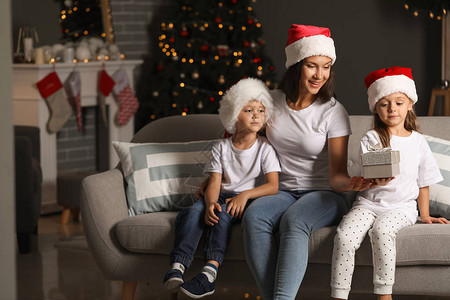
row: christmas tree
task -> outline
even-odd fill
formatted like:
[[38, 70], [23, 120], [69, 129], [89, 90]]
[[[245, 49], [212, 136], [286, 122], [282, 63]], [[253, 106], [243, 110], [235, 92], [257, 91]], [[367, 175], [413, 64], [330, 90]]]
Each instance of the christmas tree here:
[[140, 110], [138, 114], [141, 124], [136, 124], [137, 129], [149, 122], [166, 116], [202, 113], [217, 113], [220, 99], [227, 89], [241, 79], [247, 77], [261, 78], [271, 89], [275, 87], [275, 74], [272, 62], [264, 53], [265, 42], [262, 36], [262, 26], [256, 17], [252, 6], [256, 0], [249, 1], [245, 0], [181, 0], [170, 20], [162, 21], [157, 43], [157, 49], [152, 58], [152, 69], [148, 76], [142, 75], [140, 84], [137, 92], [140, 103]]
[[104, 37], [107, 35], [103, 32], [101, 0], [54, 0], [61, 3], [61, 18], [60, 23], [62, 35], [62, 40], [67, 41], [75, 41], [86, 36], [93, 36]]

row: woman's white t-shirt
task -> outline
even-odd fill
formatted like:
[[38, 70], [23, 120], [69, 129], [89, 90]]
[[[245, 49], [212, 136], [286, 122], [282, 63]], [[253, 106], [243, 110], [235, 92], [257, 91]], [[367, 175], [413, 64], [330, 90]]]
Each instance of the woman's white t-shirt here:
[[[428, 186], [443, 180], [441, 173], [428, 144], [424, 137], [416, 131], [412, 131], [411, 135], [407, 137], [392, 136], [390, 142], [392, 150], [396, 150], [400, 151], [400, 174], [385, 186], [380, 186], [360, 192], [352, 206], [363, 207], [372, 210], [377, 214], [381, 214], [389, 210], [396, 209], [402, 210], [414, 224], [416, 222], [418, 214], [416, 200], [419, 194], [419, 188]], [[364, 135], [361, 141], [361, 146], [360, 153], [366, 152], [369, 144], [372, 147], [381, 144], [378, 134], [373, 129]]]
[[281, 168], [280, 181], [279, 185], [281, 190], [331, 190], [329, 183], [328, 139], [351, 135], [351, 129], [348, 115], [342, 104], [333, 98], [326, 102], [318, 99], [307, 108], [297, 111], [290, 108], [287, 103], [285, 94], [280, 90], [272, 90], [271, 94], [274, 100], [274, 110], [272, 119], [268, 123], [266, 129], [267, 138], [276, 150], [280, 161]]
[[205, 169], [205, 172], [212, 173], [222, 173], [222, 183], [221, 192], [237, 193], [254, 188], [266, 183], [264, 175], [271, 172], [280, 172], [280, 165], [275, 151], [266, 138], [259, 136], [254, 143], [249, 149], [241, 150], [234, 147], [232, 143], [231, 137], [218, 141], [212, 148], [212, 159]]

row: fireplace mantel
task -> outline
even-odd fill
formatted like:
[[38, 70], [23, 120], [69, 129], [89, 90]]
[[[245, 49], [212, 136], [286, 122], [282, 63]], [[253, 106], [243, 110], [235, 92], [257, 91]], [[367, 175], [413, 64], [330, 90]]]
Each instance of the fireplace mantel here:
[[[57, 147], [56, 134], [47, 132], [47, 123], [50, 115], [48, 106], [36, 87], [36, 83], [43, 78], [54, 69], [63, 83], [75, 67], [80, 71], [81, 79], [81, 106], [97, 106], [98, 90], [98, 73], [102, 70], [103, 62], [90, 62], [88, 63], [58, 63], [54, 65], [13, 64], [13, 124], [37, 126], [40, 128], [41, 148], [41, 163], [43, 175], [42, 198], [42, 213], [52, 212], [58, 209], [56, 197], [57, 159]], [[111, 94], [106, 100], [110, 114], [108, 127], [109, 141], [130, 141], [134, 133], [134, 121], [133, 117], [126, 126], [117, 126], [114, 121], [114, 117], [120, 108]], [[104, 64], [105, 70], [111, 75], [121, 67], [125, 69], [132, 84], [133, 84], [133, 72], [136, 67], [142, 64], [142, 60], [125, 60], [123, 61], [109, 61]], [[111, 144], [109, 150], [109, 162], [110, 168], [115, 167], [119, 160]]]

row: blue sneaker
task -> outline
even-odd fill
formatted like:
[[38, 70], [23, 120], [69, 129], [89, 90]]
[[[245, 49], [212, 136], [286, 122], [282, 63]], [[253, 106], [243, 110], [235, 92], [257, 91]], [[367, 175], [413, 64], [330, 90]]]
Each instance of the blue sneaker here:
[[196, 277], [184, 283], [180, 286], [180, 290], [185, 294], [190, 297], [196, 299], [201, 298], [205, 296], [212, 295], [215, 291], [215, 282], [209, 282], [205, 274], [199, 273]]
[[183, 275], [180, 270], [174, 269], [170, 269], [166, 274], [163, 281], [164, 285], [165, 288], [171, 292], [177, 292], [180, 285], [184, 283], [184, 280]]

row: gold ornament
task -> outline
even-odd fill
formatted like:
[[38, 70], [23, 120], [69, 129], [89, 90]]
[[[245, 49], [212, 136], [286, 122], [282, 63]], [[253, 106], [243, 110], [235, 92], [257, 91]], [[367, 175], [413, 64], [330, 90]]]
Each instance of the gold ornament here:
[[159, 92], [157, 91], [155, 91], [151, 94], [155, 97], [158, 97], [159, 96]]
[[224, 84], [225, 82], [225, 80], [224, 75], [220, 75], [218, 81], [219, 84]]
[[263, 74], [262, 70], [258, 70], [257, 73], [258, 76], [262, 76]]
[[203, 107], [203, 102], [201, 101], [199, 101], [197, 107], [198, 109], [202, 109]]
[[199, 78], [199, 74], [198, 71], [194, 71], [192, 74], [192, 78], [194, 79], [198, 79]]

